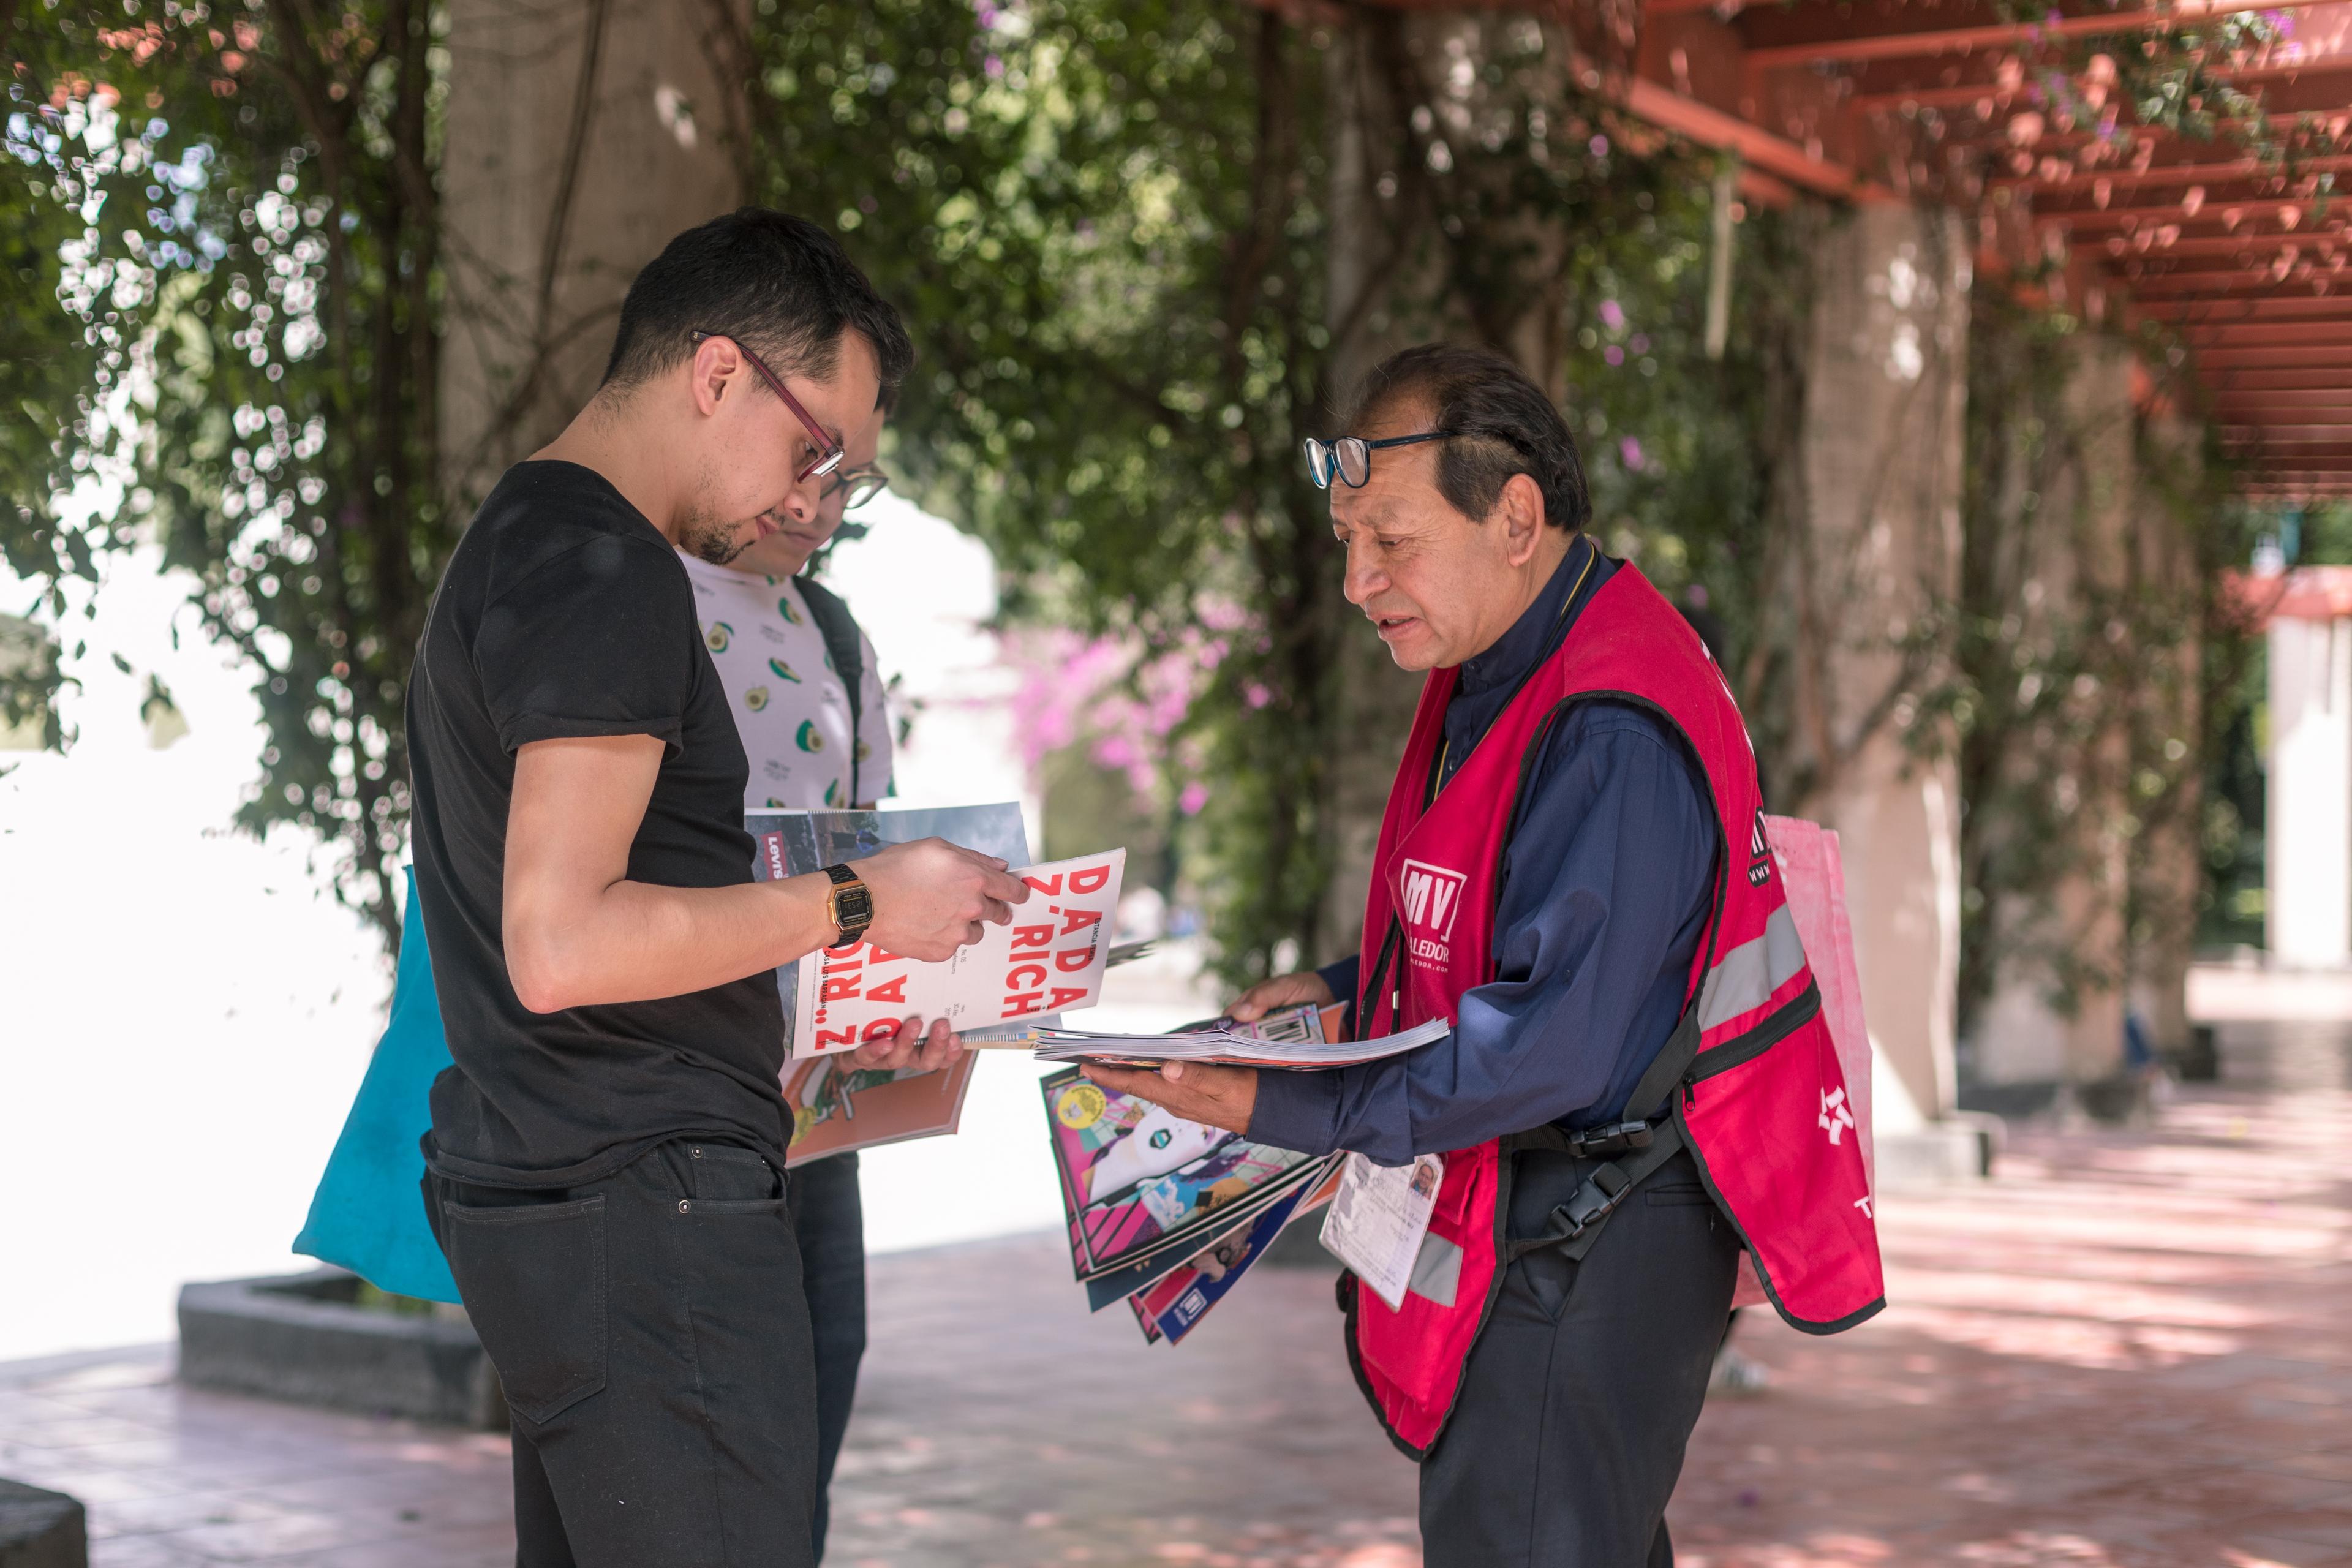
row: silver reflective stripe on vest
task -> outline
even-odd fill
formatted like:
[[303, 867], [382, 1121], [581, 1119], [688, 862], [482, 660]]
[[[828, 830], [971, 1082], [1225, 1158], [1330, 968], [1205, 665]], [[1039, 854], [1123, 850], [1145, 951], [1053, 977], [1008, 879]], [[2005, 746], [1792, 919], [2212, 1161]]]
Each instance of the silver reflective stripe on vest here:
[[1450, 1307], [1455, 1304], [1463, 1257], [1462, 1248], [1433, 1232], [1426, 1232], [1410, 1276], [1407, 1289], [1441, 1306]]
[[1804, 968], [1807, 961], [1792, 915], [1785, 904], [1769, 915], [1763, 933], [1728, 952], [1709, 973], [1701, 994], [1699, 1025], [1703, 1032], [1763, 1005], [1778, 990]]

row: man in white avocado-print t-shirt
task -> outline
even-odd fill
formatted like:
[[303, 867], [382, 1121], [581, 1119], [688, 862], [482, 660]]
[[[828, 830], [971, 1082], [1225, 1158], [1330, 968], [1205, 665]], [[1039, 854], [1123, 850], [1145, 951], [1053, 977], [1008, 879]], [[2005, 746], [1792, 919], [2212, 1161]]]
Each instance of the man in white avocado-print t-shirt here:
[[[681, 554], [694, 588], [698, 619], [751, 765], [746, 808], [845, 809], [876, 802], [890, 794], [892, 751], [889, 718], [871, 643], [861, 635], [863, 673], [858, 733], [853, 742], [848, 695], [796, 577], [710, 563]], [[760, 542], [795, 542], [790, 528]], [[852, 744], [856, 747], [857, 799], [852, 799]]]
[[[746, 809], [845, 809], [876, 803], [890, 793], [893, 747], [890, 723], [873, 645], [860, 633], [862, 676], [858, 734], [853, 737], [847, 691], [798, 578], [810, 558], [833, 540], [848, 508], [877, 494], [886, 482], [875, 465], [887, 405], [860, 429], [838, 432], [847, 455], [824, 492], [813, 519], [777, 512], [759, 519], [759, 540], [722, 568], [680, 553], [695, 591], [698, 616], [750, 762]], [[816, 1556], [822, 1560], [828, 1519], [826, 1491], [845, 1433], [866, 1339], [866, 1280], [857, 1153], [851, 1152], [800, 1164], [787, 1184], [813, 1331], [816, 1379], [819, 1490], [814, 1515]], [[932, 1071], [954, 1064], [962, 1048], [942, 1020], [927, 1032], [912, 1028], [858, 1049], [860, 1068]]]

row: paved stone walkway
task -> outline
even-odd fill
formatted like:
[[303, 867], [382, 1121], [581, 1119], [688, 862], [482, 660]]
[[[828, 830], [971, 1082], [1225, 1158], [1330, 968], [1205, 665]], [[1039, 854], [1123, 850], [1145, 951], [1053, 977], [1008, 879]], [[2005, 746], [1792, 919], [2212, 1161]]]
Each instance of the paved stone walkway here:
[[[1895, 1307], [1858, 1332], [1817, 1341], [1748, 1314], [1738, 1336], [1775, 1378], [1762, 1397], [1717, 1400], [1702, 1422], [1672, 1517], [1684, 1568], [2008, 1568], [2053, 1563], [2108, 1568], [2352, 1568], [2352, 1089], [2340, 1036], [2289, 1033], [2236, 1049], [2231, 1066], [2285, 1087], [2231, 1087], [2177, 1095], [2149, 1132], [2029, 1132], [2014, 1139], [1996, 1183], [1969, 1191], [1888, 1196], [1883, 1206]], [[1146, 1348], [1123, 1313], [1087, 1318], [1049, 1238], [1024, 1238], [877, 1260], [873, 1349], [836, 1497], [835, 1568], [1200, 1564], [1206, 1568], [1415, 1568], [1412, 1469], [1378, 1437], [1346, 1374], [1325, 1276], [1262, 1271], [1181, 1349]], [[181, 1568], [232, 1561], [304, 1568], [466, 1568], [511, 1561], [503, 1439], [177, 1389], [164, 1348], [0, 1367], [0, 1473], [75, 1492], [90, 1505], [97, 1568]]]

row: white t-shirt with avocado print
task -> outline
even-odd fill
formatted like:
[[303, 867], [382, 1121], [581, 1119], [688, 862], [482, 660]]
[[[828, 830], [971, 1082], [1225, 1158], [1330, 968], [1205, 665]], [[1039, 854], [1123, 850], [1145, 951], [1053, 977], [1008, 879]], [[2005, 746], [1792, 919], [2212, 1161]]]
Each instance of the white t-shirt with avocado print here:
[[850, 799], [850, 746], [861, 747], [856, 790], [864, 801], [877, 801], [889, 795], [892, 773], [891, 727], [873, 647], [861, 634], [864, 667], [860, 734], [853, 739], [846, 689], [797, 583], [721, 568], [680, 552], [696, 595], [698, 618], [750, 761], [746, 809], [845, 809], [858, 803]]

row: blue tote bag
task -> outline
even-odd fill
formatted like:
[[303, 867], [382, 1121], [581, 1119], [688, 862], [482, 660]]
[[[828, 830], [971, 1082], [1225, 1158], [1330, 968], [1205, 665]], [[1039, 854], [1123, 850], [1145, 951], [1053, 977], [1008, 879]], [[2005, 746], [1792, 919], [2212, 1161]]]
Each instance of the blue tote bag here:
[[292, 1250], [350, 1269], [388, 1293], [449, 1302], [459, 1300], [452, 1275], [426, 1220], [419, 1184], [425, 1168], [419, 1140], [430, 1127], [429, 1090], [434, 1079], [450, 1064], [412, 868], [390, 1016]]

